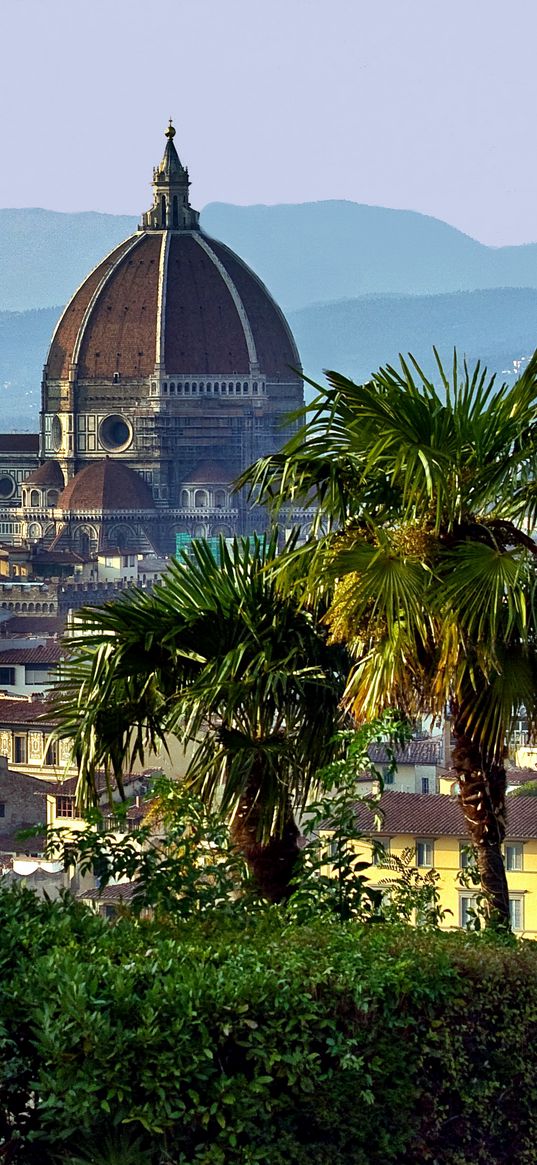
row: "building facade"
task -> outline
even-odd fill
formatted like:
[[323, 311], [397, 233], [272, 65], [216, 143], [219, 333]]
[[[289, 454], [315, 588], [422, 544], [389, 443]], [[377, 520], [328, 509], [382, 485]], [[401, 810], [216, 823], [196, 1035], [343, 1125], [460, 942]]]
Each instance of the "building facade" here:
[[106, 549], [174, 553], [176, 534], [207, 537], [245, 533], [264, 526], [263, 513], [250, 507], [245, 496], [232, 492], [232, 482], [254, 459], [278, 449], [292, 430], [285, 418], [303, 405], [303, 389], [298, 352], [285, 318], [261, 281], [231, 249], [204, 234], [189, 199], [189, 176], [178, 156], [170, 122], [163, 159], [153, 174], [153, 204], [136, 232], [97, 265], [74, 294], [56, 326], [43, 371], [41, 424], [38, 458], [30, 448], [11, 465], [5, 453], [0, 478], [0, 522], [4, 522], [5, 537], [58, 549], [72, 549], [86, 558]]

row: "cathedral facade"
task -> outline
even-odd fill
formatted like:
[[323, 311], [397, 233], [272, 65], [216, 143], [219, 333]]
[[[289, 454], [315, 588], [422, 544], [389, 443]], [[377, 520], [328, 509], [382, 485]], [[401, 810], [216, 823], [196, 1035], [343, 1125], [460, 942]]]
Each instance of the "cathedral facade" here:
[[0, 451], [0, 516], [6, 541], [11, 522], [14, 541], [76, 551], [86, 558], [108, 549], [174, 553], [177, 535], [204, 537], [247, 533], [263, 524], [262, 515], [231, 489], [233, 481], [253, 460], [280, 447], [292, 431], [286, 417], [304, 404], [299, 354], [284, 316], [261, 281], [234, 252], [201, 232], [197, 212], [190, 206], [188, 172], [179, 159], [174, 143], [175, 130], [170, 122], [163, 159], [153, 174], [153, 203], [135, 234], [113, 250], [88, 276], [70, 300], [54, 332], [43, 373], [39, 451], [26, 450], [22, 460], [14, 437], [11, 450]]

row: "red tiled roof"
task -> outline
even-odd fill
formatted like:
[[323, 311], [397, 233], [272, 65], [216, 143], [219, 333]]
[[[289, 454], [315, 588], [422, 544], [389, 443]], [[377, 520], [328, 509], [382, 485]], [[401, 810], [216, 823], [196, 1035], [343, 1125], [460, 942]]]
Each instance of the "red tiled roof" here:
[[56, 460], [50, 459], [42, 464], [39, 468], [33, 471], [25, 480], [23, 484], [30, 484], [48, 486], [62, 490], [65, 486], [65, 482], [63, 474], [59, 464]]
[[153, 510], [155, 505], [150, 488], [139, 474], [120, 461], [107, 457], [85, 467], [72, 478], [59, 498], [58, 505], [65, 512], [92, 510], [114, 511], [121, 510]]
[[42, 854], [45, 846], [45, 839], [44, 835], [29, 838], [21, 840], [18, 836], [19, 831], [24, 827], [18, 825], [17, 829], [5, 834], [0, 834], [0, 855], [21, 856], [33, 853], [37, 853]]
[[[392, 837], [396, 835], [407, 835], [434, 838], [444, 836], [465, 837], [467, 832], [461, 808], [457, 799], [444, 794], [423, 794], [388, 791], [381, 798], [381, 808], [384, 814], [384, 820], [378, 833], [382, 837]], [[508, 798], [507, 813], [507, 840], [517, 840], [537, 839], [537, 797], [516, 797]], [[376, 833], [372, 809], [362, 803], [356, 802], [356, 818], [365, 835]]]
[[97, 381], [103, 378], [111, 378], [117, 370], [124, 379], [146, 377], [153, 373], [156, 359], [156, 337], [159, 269], [162, 238], [160, 234], [147, 234], [138, 240], [132, 249], [128, 246], [134, 239], [128, 240], [115, 263], [111, 277], [103, 285], [85, 322], [78, 363], [78, 374], [80, 378]]
[[0, 696], [0, 728], [5, 725], [33, 724], [39, 721], [42, 716], [46, 718], [40, 721], [44, 730], [52, 726], [54, 721], [50, 706], [45, 699], [35, 699], [31, 700], [15, 699]]
[[32, 647], [28, 648], [11, 648], [0, 652], [0, 664], [5, 665], [9, 664], [13, 665], [18, 664], [56, 664], [63, 658], [64, 652], [58, 643], [51, 643], [43, 646]]
[[161, 249], [169, 241], [166, 273], [164, 331], [164, 363], [169, 374], [244, 376], [250, 373], [251, 356], [246, 337], [248, 329], [253, 337], [261, 375], [284, 381], [298, 379], [288, 368], [299, 366], [299, 355], [284, 317], [261, 281], [231, 250], [200, 233], [182, 232], [170, 234], [146, 232], [126, 240], [87, 277], [65, 310], [52, 341], [48, 359], [48, 380], [66, 379], [79, 343], [77, 377], [89, 381], [112, 380], [117, 371], [122, 381], [149, 377], [155, 368]]
[[[398, 764], [436, 765], [441, 763], [443, 742], [441, 737], [437, 737], [420, 740], [412, 740], [403, 748], [395, 748], [395, 759]], [[368, 751], [373, 763], [388, 764], [391, 759], [385, 746], [380, 744], [371, 746]]]
[[50, 380], [60, 379], [68, 376], [74, 348], [84, 315], [92, 297], [101, 281], [118, 259], [131, 241], [130, 238], [116, 248], [88, 275], [67, 306], [56, 329], [48, 355], [48, 376]]
[[257, 276], [236, 254], [223, 244], [210, 239], [209, 243], [235, 285], [243, 303], [255, 341], [260, 369], [269, 377], [284, 381], [300, 380], [299, 374], [290, 370], [300, 367], [300, 358], [293, 338], [285, 318], [263, 283]]
[[101, 889], [96, 888], [81, 892], [76, 897], [83, 901], [95, 901], [104, 904], [119, 904], [123, 902], [127, 903], [131, 901], [136, 887], [138, 883], [134, 882], [115, 885], [109, 885]]

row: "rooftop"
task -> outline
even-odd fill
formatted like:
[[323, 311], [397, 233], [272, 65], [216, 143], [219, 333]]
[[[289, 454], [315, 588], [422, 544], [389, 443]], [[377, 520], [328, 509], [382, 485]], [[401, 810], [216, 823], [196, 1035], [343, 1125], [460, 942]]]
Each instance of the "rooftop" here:
[[[442, 794], [426, 794], [389, 791], [383, 794], [380, 804], [385, 818], [378, 833], [380, 837], [392, 837], [396, 835], [410, 835], [434, 839], [441, 836], [466, 837], [467, 833], [464, 817], [458, 799]], [[508, 840], [521, 841], [537, 838], [537, 797], [509, 797], [508, 804], [506, 836]], [[357, 821], [366, 836], [376, 833], [372, 808], [358, 801], [355, 807]]]

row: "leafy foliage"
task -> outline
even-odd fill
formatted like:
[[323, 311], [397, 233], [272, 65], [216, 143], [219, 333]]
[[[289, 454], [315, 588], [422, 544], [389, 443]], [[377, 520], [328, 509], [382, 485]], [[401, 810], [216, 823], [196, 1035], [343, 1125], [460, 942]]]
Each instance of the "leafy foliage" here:
[[327, 1165], [416, 1165], [434, 1160], [439, 1165], [533, 1165], [536, 1133], [536, 1052], [532, 1035], [537, 996], [537, 953], [533, 944], [517, 944], [484, 935], [452, 934], [402, 927], [330, 923], [328, 918], [307, 926], [291, 925], [275, 907], [239, 922], [215, 915], [175, 925], [124, 917], [111, 926], [71, 900], [47, 902], [18, 889], [0, 892], [0, 1142], [13, 1165], [50, 1165], [86, 1156], [97, 1165], [109, 1165], [122, 1147], [126, 1165], [144, 1150], [148, 1165], [286, 1165]]
[[67, 662], [56, 697], [59, 726], [56, 735], [70, 740], [80, 773], [79, 800], [95, 804], [97, 771], [103, 768], [120, 787], [124, 770], [159, 745], [165, 748], [168, 733], [195, 745], [188, 769], [188, 782], [211, 805], [217, 798], [223, 813], [234, 816], [248, 787], [254, 787], [262, 839], [280, 831], [291, 806], [298, 809], [307, 799], [319, 769], [332, 758], [345, 667], [343, 651], [327, 644], [327, 634], [313, 609], [278, 591], [275, 574], [277, 534], [271, 539], [235, 540], [231, 547], [221, 538], [218, 562], [205, 542], [193, 543], [191, 554], [172, 564], [160, 584], [149, 594], [140, 590], [102, 609], [88, 609], [82, 614], [72, 658]]
[[130, 906], [136, 915], [149, 910], [157, 917], [194, 918], [208, 910], [224, 912], [241, 909], [246, 902], [254, 910], [257, 900], [245, 863], [231, 842], [229, 827], [220, 813], [208, 809], [203, 800], [181, 783], [162, 776], [154, 779], [148, 795], [151, 804], [145, 825], [127, 832], [119, 814], [116, 834], [105, 828], [100, 810], [92, 810], [87, 815], [88, 830], [77, 833], [61, 828], [47, 831], [47, 853], [53, 858], [62, 860], [65, 869], [76, 870], [83, 876], [89, 872], [96, 875], [101, 891], [111, 882], [128, 881], [134, 887]]
[[318, 396], [303, 414], [304, 426], [279, 453], [260, 460], [242, 479], [260, 499], [276, 506], [317, 501], [319, 508], [318, 538], [301, 552], [309, 573], [309, 589], [330, 581], [328, 622], [334, 641], [349, 644], [354, 660], [345, 698], [358, 719], [368, 719], [388, 707], [401, 708], [412, 717], [426, 712], [439, 716], [451, 700], [485, 757], [500, 760], [512, 716], [523, 703], [532, 724], [537, 710], [536, 629], [537, 549], [525, 530], [534, 526], [537, 513], [537, 357], [513, 386], [498, 385], [481, 367], [459, 366], [456, 355], [449, 375], [438, 360], [438, 389], [412, 359], [378, 371], [367, 385], [359, 385], [332, 371], [326, 387], [316, 386]]

